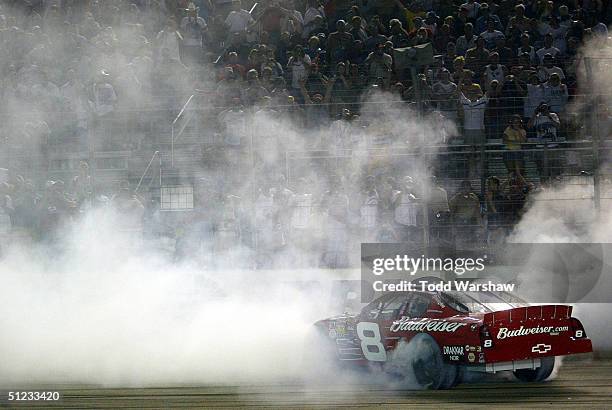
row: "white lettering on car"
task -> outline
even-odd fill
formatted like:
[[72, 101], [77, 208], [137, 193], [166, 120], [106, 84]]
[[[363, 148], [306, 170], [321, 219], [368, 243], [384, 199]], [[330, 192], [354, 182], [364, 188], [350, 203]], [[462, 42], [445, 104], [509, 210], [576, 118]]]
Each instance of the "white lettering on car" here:
[[426, 332], [444, 332], [453, 333], [462, 327], [467, 325], [466, 323], [445, 321], [443, 320], [429, 319], [425, 318], [418, 320], [412, 320], [406, 316], [401, 319], [394, 321], [390, 328], [391, 332], [409, 331]]
[[557, 327], [549, 326], [541, 326], [526, 328], [522, 325], [520, 328], [511, 330], [505, 327], [500, 327], [497, 334], [497, 339], [507, 339], [505, 338], [524, 336], [538, 334], [548, 334], [564, 332], [569, 330], [569, 326], [561, 326]]

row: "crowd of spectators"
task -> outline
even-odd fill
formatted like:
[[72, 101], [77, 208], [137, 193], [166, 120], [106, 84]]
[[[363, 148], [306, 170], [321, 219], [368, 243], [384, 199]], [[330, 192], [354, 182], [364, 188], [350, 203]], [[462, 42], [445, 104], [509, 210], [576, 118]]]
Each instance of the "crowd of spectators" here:
[[[261, 2], [206, 0], [1, 0], [0, 5], [0, 93], [1, 99], [0, 148], [22, 158], [20, 173], [26, 175], [30, 160], [45, 163], [49, 145], [60, 144], [77, 149], [140, 149], [157, 131], [117, 133], [117, 123], [142, 131], [142, 123], [155, 120], [169, 125], [191, 93], [201, 95], [218, 136], [212, 155], [203, 156], [204, 166], [228, 170], [245, 155], [252, 156], [248, 165], [261, 168], [250, 185], [250, 195], [217, 191], [214, 197], [223, 210], [194, 212], [201, 239], [212, 231], [231, 242], [236, 234], [248, 248], [266, 249], [312, 243], [304, 221], [315, 224], [323, 214], [328, 233], [319, 238], [336, 257], [349, 236], [367, 240], [421, 240], [424, 236], [443, 237], [444, 226], [465, 227], [467, 236], [491, 237], [474, 227], [508, 228], [518, 219], [533, 185], [525, 179], [524, 148], [528, 142], [553, 148], [580, 135], [581, 121], [567, 114], [568, 104], [576, 97], [580, 78], [581, 46], [590, 41], [606, 42], [609, 6], [600, 0], [455, 2], [448, 0], [274, 0]], [[471, 178], [480, 179], [486, 171], [470, 156], [459, 191], [447, 198], [446, 190], [432, 181], [405, 176], [413, 171], [394, 167], [378, 173], [329, 174], [317, 182], [302, 180], [287, 184], [278, 155], [288, 148], [279, 137], [253, 139], [251, 126], [259, 117], [280, 118], [302, 132], [334, 134], [331, 138], [309, 136], [307, 150], [353, 148], [367, 138], [366, 147], [383, 147], [392, 143], [381, 124], [367, 116], [376, 110], [366, 96], [384, 93], [384, 110], [396, 110], [397, 116], [411, 115], [450, 121], [458, 126], [445, 128], [443, 141], [473, 147], [492, 142], [501, 144], [508, 178], [489, 178], [481, 189], [472, 188]], [[23, 177], [13, 178], [2, 186], [4, 213], [10, 213], [13, 225], [45, 232], [46, 214], [68, 215], [99, 199], [85, 195], [88, 175], [85, 170], [72, 182], [52, 181], [41, 187]], [[431, 48], [433, 58], [414, 73], [402, 61], [407, 47]], [[123, 185], [117, 198], [147, 215], [150, 205]], [[545, 163], [560, 172], [564, 165], [562, 156], [550, 154]], [[346, 262], [322, 257], [326, 265], [341, 266]], [[184, 229], [176, 238], [185, 237], [190, 229]], [[203, 208], [213, 201], [202, 199]], [[541, 172], [543, 161], [535, 157]]]
[[449, 194], [436, 178], [394, 177], [391, 172], [374, 175], [334, 175], [318, 179], [300, 178], [291, 188], [282, 173], [271, 180], [259, 181], [256, 192], [237, 191], [230, 185], [221, 189], [207, 181], [202, 181], [193, 211], [176, 213], [173, 221], [161, 217], [159, 203], [143, 198], [124, 180], [111, 195], [95, 194], [87, 163], [81, 162], [79, 174], [66, 183], [60, 180], [47, 182], [42, 191], [36, 189], [33, 183], [20, 175], [9, 175], [0, 186], [0, 239], [11, 233], [15, 236], [50, 244], [57, 243], [93, 208], [112, 211], [112, 218], [107, 220], [119, 230], [135, 237], [157, 241], [161, 238], [173, 239], [173, 255], [177, 260], [223, 254], [234, 251], [243, 253], [240, 262], [257, 267], [272, 267], [283, 263], [302, 266], [346, 267], [354, 263], [361, 242], [430, 244], [449, 247], [479, 248], [500, 245], [528, 207], [529, 195], [535, 188], [519, 174], [512, 173], [506, 181], [492, 176], [487, 182], [484, 196], [474, 189], [469, 179], [462, 181], [456, 192]]

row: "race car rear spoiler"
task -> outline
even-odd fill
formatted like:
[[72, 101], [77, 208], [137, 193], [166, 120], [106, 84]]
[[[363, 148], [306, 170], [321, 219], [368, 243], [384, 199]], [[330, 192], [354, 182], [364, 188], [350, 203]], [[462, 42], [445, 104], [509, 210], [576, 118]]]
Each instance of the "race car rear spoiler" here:
[[497, 322], [511, 323], [513, 321], [520, 321], [522, 322], [530, 320], [553, 319], [561, 320], [571, 318], [572, 306], [562, 305], [542, 305], [540, 306], [532, 306], [515, 308], [506, 310], [488, 313], [484, 315], [483, 323], [490, 326]]

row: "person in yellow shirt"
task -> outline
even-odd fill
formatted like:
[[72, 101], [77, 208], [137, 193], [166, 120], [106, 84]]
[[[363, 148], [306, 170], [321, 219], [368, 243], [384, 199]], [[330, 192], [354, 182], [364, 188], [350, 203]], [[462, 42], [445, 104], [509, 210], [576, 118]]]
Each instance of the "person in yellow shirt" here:
[[526, 142], [526, 130], [523, 128], [521, 116], [517, 115], [513, 115], [508, 126], [505, 130], [503, 136], [503, 141], [507, 151], [504, 154], [504, 161], [508, 172], [515, 172], [518, 174], [522, 174], [523, 163], [522, 159], [521, 144]]
[[406, 8], [403, 3], [399, 0], [395, 0], [395, 3], [401, 11], [405, 18], [407, 23], [406, 31], [411, 32], [418, 30], [419, 26], [415, 25], [415, 18], [420, 18], [422, 22], [427, 15], [418, 2], [413, 2]]

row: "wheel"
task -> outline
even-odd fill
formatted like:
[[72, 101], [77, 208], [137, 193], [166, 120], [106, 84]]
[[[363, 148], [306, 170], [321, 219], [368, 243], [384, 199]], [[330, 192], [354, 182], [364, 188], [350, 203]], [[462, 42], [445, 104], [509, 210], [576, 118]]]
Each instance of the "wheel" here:
[[554, 368], [555, 362], [555, 357], [546, 357], [541, 359], [541, 366], [535, 369], [521, 369], [514, 371], [515, 377], [521, 381], [526, 382], [541, 382], [548, 378], [552, 372]]
[[457, 366], [445, 363], [438, 345], [434, 339], [429, 334], [418, 334], [407, 343], [401, 340], [391, 354], [385, 370], [388, 374], [402, 381], [407, 387], [411, 387], [419, 389], [448, 389], [454, 387], [459, 381], [459, 374]]

